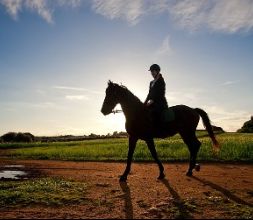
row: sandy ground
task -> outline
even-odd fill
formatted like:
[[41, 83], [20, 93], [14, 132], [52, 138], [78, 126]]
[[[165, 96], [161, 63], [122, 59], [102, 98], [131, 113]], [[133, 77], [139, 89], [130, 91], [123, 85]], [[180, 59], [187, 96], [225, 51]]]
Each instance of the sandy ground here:
[[74, 162], [35, 160], [19, 160], [1, 159], [0, 163], [0, 167], [12, 164], [25, 165], [25, 169], [33, 173], [32, 178], [39, 178], [43, 176], [55, 176], [78, 181], [82, 181], [88, 184], [88, 191], [85, 197], [98, 201], [97, 205], [92, 204], [82, 205], [68, 205], [60, 207], [33, 206], [11, 209], [0, 207], [0, 218], [236, 218], [245, 217], [253, 218], [253, 165], [240, 164], [202, 163], [200, 172], [194, 172], [194, 177], [187, 177], [185, 174], [188, 167], [188, 163], [164, 163], [166, 176], [166, 179], [161, 181], [156, 179], [159, 173], [157, 165], [153, 163], [133, 163], [131, 174], [129, 175], [127, 183], [119, 183], [119, 176], [124, 171], [125, 163], [83, 162]]

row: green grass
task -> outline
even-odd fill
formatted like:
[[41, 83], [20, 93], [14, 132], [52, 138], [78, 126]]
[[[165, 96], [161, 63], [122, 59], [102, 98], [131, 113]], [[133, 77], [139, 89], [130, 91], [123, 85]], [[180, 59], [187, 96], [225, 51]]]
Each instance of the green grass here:
[[14, 207], [18, 206], [39, 205], [43, 205], [48, 206], [55, 205], [57, 206], [65, 204], [79, 204], [86, 203], [88, 199], [85, 199], [86, 191], [87, 187], [86, 184], [77, 182], [70, 181], [66, 181], [58, 178], [44, 178], [40, 179], [37, 179], [21, 181], [0, 181], [0, 207]]
[[[10, 157], [16, 158], [35, 159], [67, 160], [80, 161], [125, 161], [127, 157], [128, 147], [128, 142], [127, 138], [119, 138], [115, 139], [105, 139], [91, 140], [72, 142], [39, 143], [23, 144], [0, 144], [0, 148], [11, 149], [8, 153]], [[217, 138], [221, 144], [221, 149], [218, 155], [213, 154], [211, 142], [210, 138], [206, 136], [206, 132], [198, 132], [198, 137], [202, 144], [198, 156], [198, 160], [203, 161], [240, 161], [253, 162], [253, 134], [227, 133], [217, 135]], [[165, 139], [156, 139], [155, 142], [159, 158], [164, 161], [188, 161], [189, 155], [189, 151], [179, 135]], [[134, 161], [154, 161], [144, 141], [138, 141], [134, 156]]]

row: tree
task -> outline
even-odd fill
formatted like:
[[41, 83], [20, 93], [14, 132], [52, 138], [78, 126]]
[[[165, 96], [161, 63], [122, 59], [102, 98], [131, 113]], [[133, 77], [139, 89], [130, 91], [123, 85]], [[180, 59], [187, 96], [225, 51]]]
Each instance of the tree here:
[[9, 132], [5, 134], [1, 137], [3, 143], [4, 142], [32, 142], [36, 139], [35, 138], [31, 133], [24, 133], [18, 132], [20, 133], [13, 132]]
[[28, 142], [33, 142], [32, 138], [29, 134], [25, 134], [20, 132], [16, 135], [15, 140], [15, 142], [25, 142], [30, 143]]
[[17, 133], [15, 132], [9, 132], [5, 134], [1, 137], [3, 141], [4, 142], [14, 142], [17, 135]]
[[213, 124], [212, 128], [214, 132], [218, 132], [223, 133], [225, 132], [222, 127], [214, 126]]
[[33, 143], [35, 140], [35, 136], [32, 134], [28, 132], [24, 133], [24, 135], [26, 135], [30, 137]]
[[117, 137], [118, 136], [118, 132], [116, 131], [114, 131], [112, 135], [113, 137]]
[[245, 122], [242, 127], [242, 128], [237, 131], [237, 132], [244, 133], [253, 133], [253, 117], [252, 115], [250, 120]]

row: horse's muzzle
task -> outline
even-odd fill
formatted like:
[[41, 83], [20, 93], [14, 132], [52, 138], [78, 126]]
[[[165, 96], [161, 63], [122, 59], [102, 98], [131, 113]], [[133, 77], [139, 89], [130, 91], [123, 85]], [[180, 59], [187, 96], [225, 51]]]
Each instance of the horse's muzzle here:
[[107, 111], [102, 108], [101, 111], [102, 114], [106, 116], [107, 115], [111, 113], [111, 111]]

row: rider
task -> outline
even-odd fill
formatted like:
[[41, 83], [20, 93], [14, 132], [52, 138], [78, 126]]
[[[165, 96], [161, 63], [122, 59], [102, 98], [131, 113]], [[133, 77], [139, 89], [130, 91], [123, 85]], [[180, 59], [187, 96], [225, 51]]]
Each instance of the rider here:
[[165, 96], [165, 82], [160, 71], [160, 66], [157, 64], [153, 64], [152, 66], [151, 64], [149, 71], [151, 71], [151, 73], [154, 79], [150, 82], [149, 91], [148, 95], [144, 103], [149, 108], [151, 109], [152, 116], [154, 125], [157, 129], [159, 126], [159, 122], [161, 122], [161, 115], [164, 109], [168, 108], [168, 105]]

